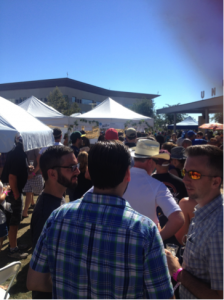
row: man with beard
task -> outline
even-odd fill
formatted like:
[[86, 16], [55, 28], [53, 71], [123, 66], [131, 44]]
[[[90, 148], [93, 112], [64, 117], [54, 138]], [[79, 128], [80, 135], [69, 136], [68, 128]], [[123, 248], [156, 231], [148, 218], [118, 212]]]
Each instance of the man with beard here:
[[[31, 222], [32, 244], [34, 250], [36, 244], [41, 233], [44, 225], [46, 221], [52, 212], [57, 208], [64, 204], [65, 200], [63, 196], [67, 188], [73, 188], [77, 183], [77, 177], [80, 172], [78, 168], [77, 161], [73, 151], [70, 147], [60, 146], [51, 146], [41, 155], [40, 160], [40, 167], [43, 177], [45, 181], [45, 187], [42, 193], [38, 198], [33, 214]], [[49, 293], [45, 293], [34, 291], [32, 292], [33, 299], [51, 299], [53, 294]]]

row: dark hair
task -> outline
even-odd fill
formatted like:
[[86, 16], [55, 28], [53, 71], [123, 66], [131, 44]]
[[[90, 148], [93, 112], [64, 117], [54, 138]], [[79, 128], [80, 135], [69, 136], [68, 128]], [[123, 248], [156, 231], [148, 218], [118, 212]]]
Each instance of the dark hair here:
[[191, 146], [186, 149], [186, 155], [190, 157], [205, 156], [208, 158], [208, 167], [213, 170], [213, 175], [217, 175], [222, 178], [223, 176], [223, 151], [219, 148], [215, 146], [211, 145], [194, 145], [196, 146]]
[[137, 137], [141, 137], [142, 136], [141, 132], [138, 131], [137, 133]]
[[89, 137], [88, 139], [85, 135], [83, 138], [82, 136], [83, 143], [83, 147], [90, 147], [90, 142]]
[[60, 166], [62, 161], [62, 157], [65, 155], [72, 153], [73, 153], [73, 149], [70, 148], [70, 147], [58, 145], [59, 146], [52, 146], [48, 147], [46, 151], [40, 156], [40, 169], [42, 173], [42, 175], [45, 181], [49, 180], [48, 179], [48, 176], [47, 171], [52, 168], [56, 166]]
[[100, 189], [105, 189], [114, 188], [120, 184], [123, 180], [126, 172], [128, 168], [131, 164], [131, 157], [128, 148], [118, 141], [102, 141], [104, 142], [99, 142], [93, 145], [89, 152], [88, 163], [88, 167], [90, 176], [94, 186]]
[[125, 139], [123, 136], [119, 136], [119, 140], [123, 142]]
[[100, 135], [98, 138], [98, 142], [101, 141], [105, 141], [105, 135]]
[[199, 132], [198, 130], [197, 135], [202, 136], [203, 136], [203, 134], [200, 130]]
[[177, 147], [177, 145], [171, 142], [167, 142], [162, 145], [162, 149], [166, 150], [171, 153], [171, 150], [175, 147]]

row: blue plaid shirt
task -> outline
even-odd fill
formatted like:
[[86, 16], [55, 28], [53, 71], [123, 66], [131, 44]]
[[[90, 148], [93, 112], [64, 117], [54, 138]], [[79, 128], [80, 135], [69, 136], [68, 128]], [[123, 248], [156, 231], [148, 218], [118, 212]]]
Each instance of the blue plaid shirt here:
[[33, 270], [43, 273], [50, 272], [53, 284], [53, 298], [142, 298], [170, 298], [174, 294], [169, 274], [161, 237], [155, 224], [148, 218], [133, 210], [124, 199], [113, 196], [88, 193], [82, 199], [62, 206], [54, 211], [47, 221], [34, 251], [30, 264]]

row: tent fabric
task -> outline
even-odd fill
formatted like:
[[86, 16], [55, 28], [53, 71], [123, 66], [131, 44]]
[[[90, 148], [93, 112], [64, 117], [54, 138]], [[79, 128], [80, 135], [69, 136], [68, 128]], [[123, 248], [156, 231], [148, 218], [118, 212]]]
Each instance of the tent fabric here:
[[138, 121], [143, 120], [147, 122], [150, 126], [153, 126], [154, 122], [152, 118], [145, 116], [139, 114], [127, 108], [110, 98], [107, 98], [100, 104], [90, 111], [86, 113], [79, 116], [76, 116], [75, 119], [78, 120], [85, 119], [89, 121], [97, 121], [101, 123], [114, 123], [114, 122], [122, 124], [122, 126], [128, 121]]
[[0, 111], [0, 152], [3, 153], [10, 151], [13, 147], [16, 133], [20, 133], [23, 139], [24, 151], [26, 151], [38, 148], [50, 146], [54, 144], [54, 140], [52, 130], [41, 122], [32, 116], [23, 109], [17, 105], [2, 97], [0, 97], [1, 110]]
[[25, 110], [30, 114], [35, 117], [42, 122], [47, 125], [57, 126], [62, 127], [65, 125], [73, 125], [75, 120], [71, 117], [69, 116], [65, 116], [52, 107], [51, 107], [44, 103], [40, 100], [33, 96], [30, 97], [18, 105]]
[[[184, 120], [176, 124], [176, 129], [197, 129], [198, 127], [198, 122], [194, 120], [190, 115], [189, 117], [188, 117]], [[173, 129], [174, 127], [173, 123], [172, 125], [168, 125], [168, 129]]]

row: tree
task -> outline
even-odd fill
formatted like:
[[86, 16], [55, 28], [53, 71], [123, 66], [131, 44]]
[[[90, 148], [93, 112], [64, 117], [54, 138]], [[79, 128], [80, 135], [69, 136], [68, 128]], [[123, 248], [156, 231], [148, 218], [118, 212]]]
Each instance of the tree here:
[[[174, 114], [172, 113], [168, 113], [170, 114], [164, 114], [164, 118], [166, 122], [166, 124], [171, 125], [169, 124], [174, 124]], [[189, 116], [185, 113], [186, 114], [181, 113], [183, 114], [179, 113], [176, 113], [176, 123], [178, 123], [182, 121], [187, 117]], [[167, 104], [165, 104], [169, 107], [171, 107], [171, 105]], [[174, 106], [176, 106], [180, 105], [180, 103], [179, 103]]]
[[224, 124], [224, 113], [216, 113], [212, 118], [212, 120], [216, 122], [217, 123], [219, 123]]
[[144, 99], [142, 100], [137, 100], [133, 105], [131, 109], [132, 110], [138, 113], [149, 117], [154, 118], [155, 113], [154, 108], [154, 104], [153, 100]]
[[52, 93], [51, 91], [48, 97], [48, 105], [53, 107], [54, 108], [58, 111], [65, 115], [69, 115], [80, 111], [80, 109], [77, 103], [70, 104], [67, 96], [63, 96], [63, 95], [58, 87], [56, 87], [53, 91]]

